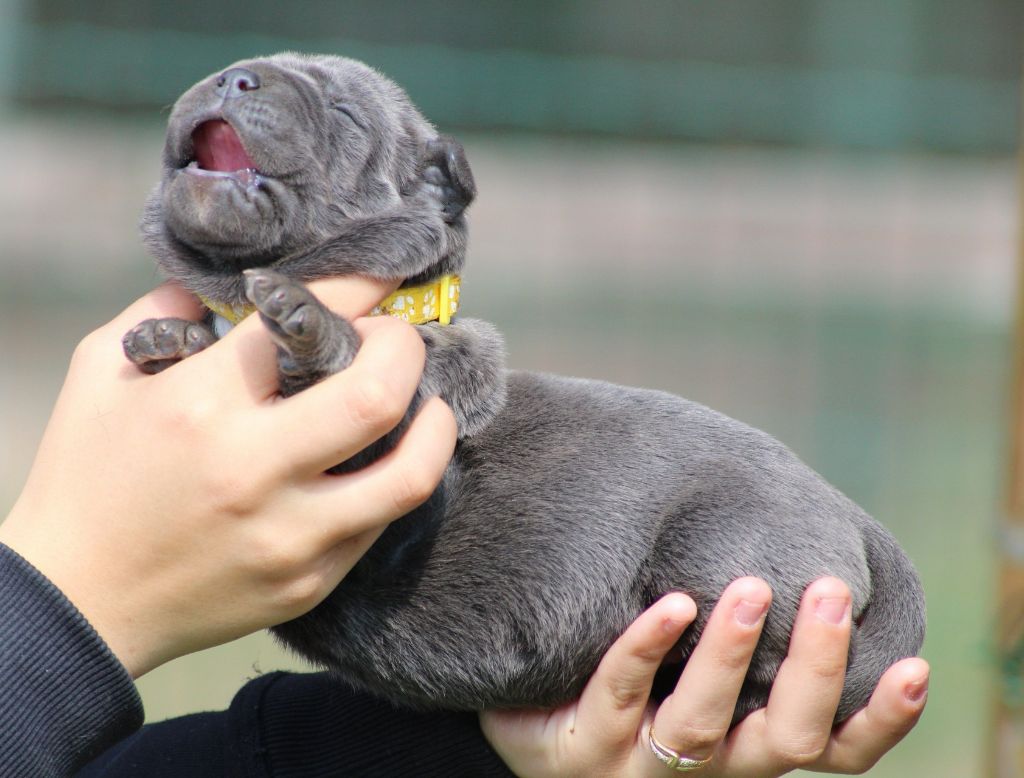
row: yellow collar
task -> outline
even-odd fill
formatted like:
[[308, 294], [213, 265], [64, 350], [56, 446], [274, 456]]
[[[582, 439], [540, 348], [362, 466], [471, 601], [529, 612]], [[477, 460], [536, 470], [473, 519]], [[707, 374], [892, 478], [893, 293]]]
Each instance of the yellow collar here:
[[[368, 315], [387, 315], [398, 318], [413, 324], [420, 324], [436, 320], [442, 325], [448, 325], [458, 309], [461, 282], [460, 275], [449, 274], [427, 284], [401, 288], [380, 302]], [[220, 303], [200, 294], [199, 298], [205, 306], [235, 326], [256, 309], [251, 304], [241, 305]]]
[[382, 301], [370, 312], [370, 316], [385, 315], [399, 318], [412, 324], [421, 324], [436, 320], [442, 325], [448, 325], [458, 308], [461, 280], [458, 275], [450, 274], [423, 285], [401, 288]]
[[236, 325], [245, 318], [256, 310], [252, 304], [229, 304], [217, 302], [206, 296], [201, 294], [197, 294], [202, 303], [215, 314], [230, 322], [231, 325]]

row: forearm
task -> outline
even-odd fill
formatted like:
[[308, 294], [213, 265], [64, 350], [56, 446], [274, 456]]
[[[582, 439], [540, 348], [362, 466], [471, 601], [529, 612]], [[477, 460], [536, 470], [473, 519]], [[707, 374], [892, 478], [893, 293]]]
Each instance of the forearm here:
[[51, 582], [7, 546], [0, 544], [0, 608], [5, 615], [0, 626], [0, 727], [0, 776], [69, 776], [83, 764], [143, 725], [142, 703], [128, 673], [81, 614]]
[[386, 776], [396, 778], [419, 776], [459, 776], [463, 778], [512, 778], [512, 774], [483, 737], [475, 714], [438, 711], [422, 712], [398, 709], [389, 703], [347, 688], [325, 672], [296, 674], [276, 672], [258, 677], [241, 689], [227, 710], [187, 716], [151, 724], [89, 765], [79, 777], [125, 778], [141, 775], [176, 775], [198, 778], [221, 776], [232, 768], [254, 778], [278, 775], [327, 776]]

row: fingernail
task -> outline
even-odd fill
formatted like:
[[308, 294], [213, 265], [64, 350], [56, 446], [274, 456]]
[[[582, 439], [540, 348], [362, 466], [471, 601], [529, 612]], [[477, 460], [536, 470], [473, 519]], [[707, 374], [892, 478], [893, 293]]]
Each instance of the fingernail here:
[[749, 627], [757, 625], [760, 621], [767, 609], [767, 604], [742, 600], [740, 600], [734, 611], [734, 616], [737, 622], [744, 626]]
[[662, 622], [662, 630], [668, 633], [678, 634], [688, 623], [686, 620], [677, 618], [669, 617]]
[[928, 678], [927, 676], [908, 685], [905, 689], [904, 693], [907, 700], [914, 703], [918, 703], [926, 696], [928, 689]]
[[843, 622], [850, 610], [850, 604], [848, 599], [844, 597], [821, 597], [816, 604], [816, 614], [819, 619], [829, 624], [838, 625]]

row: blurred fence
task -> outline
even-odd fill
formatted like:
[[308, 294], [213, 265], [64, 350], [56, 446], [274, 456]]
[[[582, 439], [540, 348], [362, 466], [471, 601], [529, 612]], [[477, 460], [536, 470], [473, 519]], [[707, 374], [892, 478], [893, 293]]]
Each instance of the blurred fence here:
[[342, 53], [366, 60], [403, 84], [427, 114], [446, 126], [602, 133], [661, 138], [1005, 152], [1015, 149], [1024, 5], [1017, 0], [791, 0], [785, 2], [689, 0], [506, 2], [499, 0], [348, 0], [344, 2], [231, 2], [128, 0], [88, 3], [63, 0], [6, 0], [15, 25], [12, 88], [19, 102], [37, 105], [68, 101], [121, 109], [169, 105], [184, 86], [236, 59], [286, 49]]

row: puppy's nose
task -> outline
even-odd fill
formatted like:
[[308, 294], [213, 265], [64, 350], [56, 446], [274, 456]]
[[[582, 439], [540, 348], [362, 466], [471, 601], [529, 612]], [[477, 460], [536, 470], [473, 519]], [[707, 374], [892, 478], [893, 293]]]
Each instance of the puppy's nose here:
[[217, 79], [215, 93], [219, 96], [227, 98], [237, 97], [248, 91], [260, 88], [260, 81], [257, 74], [245, 68], [232, 68], [220, 75]]

